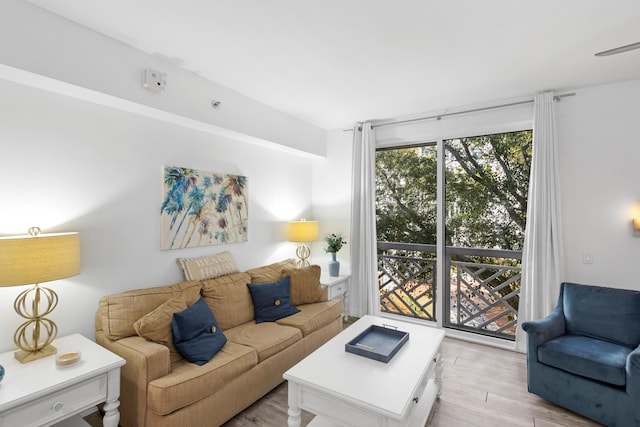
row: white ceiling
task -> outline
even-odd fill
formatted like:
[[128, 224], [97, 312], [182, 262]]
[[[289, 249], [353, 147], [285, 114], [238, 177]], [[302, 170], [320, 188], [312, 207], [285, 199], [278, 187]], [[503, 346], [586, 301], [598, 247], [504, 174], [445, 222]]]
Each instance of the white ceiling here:
[[640, 78], [640, 49], [599, 59], [593, 53], [640, 41], [640, 0], [250, 0], [26, 0], [146, 52], [168, 58], [186, 69], [325, 129], [344, 127], [360, 120], [391, 118], [529, 95], [546, 90], [562, 90]]

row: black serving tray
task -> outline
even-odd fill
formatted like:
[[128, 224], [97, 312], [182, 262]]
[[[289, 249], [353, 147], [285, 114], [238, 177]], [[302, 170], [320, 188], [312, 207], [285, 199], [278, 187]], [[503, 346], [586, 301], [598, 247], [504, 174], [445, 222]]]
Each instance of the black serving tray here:
[[409, 333], [397, 330], [394, 326], [385, 326], [372, 325], [352, 340], [345, 344], [345, 351], [386, 363], [388, 363], [398, 351], [409, 339]]

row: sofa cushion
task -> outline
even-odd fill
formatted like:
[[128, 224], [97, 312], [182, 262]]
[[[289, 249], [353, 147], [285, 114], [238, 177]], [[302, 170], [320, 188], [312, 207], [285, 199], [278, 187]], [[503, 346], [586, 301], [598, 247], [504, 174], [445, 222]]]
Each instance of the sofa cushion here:
[[254, 308], [254, 318], [256, 323], [271, 322], [294, 314], [300, 311], [292, 305], [289, 292], [290, 284], [290, 278], [286, 277], [274, 282], [257, 284], [248, 284]]
[[225, 333], [229, 341], [249, 347], [253, 348], [257, 353], [259, 363], [288, 347], [302, 338], [302, 333], [298, 329], [286, 326], [279, 325], [272, 322], [267, 322], [258, 324], [250, 322], [227, 331]]
[[180, 295], [185, 291], [191, 288], [188, 295], [200, 295], [200, 282], [184, 282], [175, 285], [140, 289], [102, 297], [99, 302], [102, 319], [102, 329], [106, 337], [112, 340], [138, 335], [133, 325], [137, 320], [151, 312], [171, 298]]
[[202, 365], [209, 361], [226, 344], [227, 339], [218, 324], [213, 313], [204, 300], [200, 299], [196, 303], [182, 311], [173, 314], [172, 328], [174, 339], [174, 345], [183, 357], [187, 360], [198, 365]]
[[251, 348], [231, 342], [227, 343], [208, 363], [201, 366], [196, 366], [183, 359], [172, 366], [172, 371], [167, 375], [152, 381], [148, 384], [147, 399], [147, 405], [149, 409], [158, 414], [165, 415], [198, 401], [204, 397], [212, 394], [224, 387], [228, 382], [252, 368], [257, 364], [257, 352]]
[[202, 294], [205, 301], [209, 306], [215, 315], [219, 325], [225, 332], [226, 330], [253, 320], [253, 305], [247, 285], [252, 280], [248, 273], [236, 273], [212, 279], [202, 281]]
[[593, 286], [563, 283], [563, 308], [567, 333], [575, 335], [584, 335], [594, 338], [598, 338], [617, 343], [630, 347], [636, 347], [640, 342], [640, 291], [636, 291]]
[[627, 356], [631, 353], [632, 349], [614, 343], [578, 335], [564, 335], [546, 342], [538, 348], [538, 358], [541, 363], [578, 375], [615, 385], [622, 386], [626, 384], [626, 373], [625, 369]]
[[334, 299], [318, 303], [301, 305], [297, 307], [301, 312], [276, 321], [279, 325], [295, 327], [300, 330], [304, 337], [308, 335], [332, 322], [343, 315], [343, 305], [341, 300]]
[[[185, 310], [188, 306], [187, 300], [192, 304], [191, 298], [187, 297], [183, 294], [170, 299], [151, 312], [139, 319], [134, 323], [134, 327], [138, 335], [146, 339], [163, 345], [169, 348], [170, 352], [170, 358], [172, 363], [183, 358], [173, 344], [172, 321], [174, 313]], [[191, 288], [192, 290], [199, 288]], [[199, 291], [197, 296], [199, 299]]]
[[183, 271], [186, 280], [193, 281], [199, 281], [214, 278], [225, 275], [239, 272], [240, 271], [234, 257], [228, 250], [217, 254], [193, 258], [178, 258], [177, 261]]
[[290, 277], [290, 294], [292, 305], [297, 306], [304, 304], [315, 303], [320, 301], [322, 296], [322, 287], [320, 281], [321, 268], [317, 265], [311, 265], [311, 266], [299, 269], [283, 269], [281, 272], [281, 277]]
[[291, 269], [296, 268], [296, 262], [292, 259], [288, 259], [283, 261], [247, 270], [246, 272], [251, 276], [251, 283], [260, 283], [273, 282], [280, 279], [282, 277], [281, 273], [283, 269]]

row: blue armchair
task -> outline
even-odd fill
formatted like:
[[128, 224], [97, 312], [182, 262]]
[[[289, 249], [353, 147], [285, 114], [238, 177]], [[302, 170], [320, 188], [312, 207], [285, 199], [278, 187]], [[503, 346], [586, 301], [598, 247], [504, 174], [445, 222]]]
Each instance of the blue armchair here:
[[636, 291], [566, 283], [562, 283], [557, 306], [551, 314], [544, 319], [522, 323], [522, 328], [526, 331], [528, 342], [527, 353], [528, 391], [554, 403], [608, 426], [640, 426], [640, 292]]

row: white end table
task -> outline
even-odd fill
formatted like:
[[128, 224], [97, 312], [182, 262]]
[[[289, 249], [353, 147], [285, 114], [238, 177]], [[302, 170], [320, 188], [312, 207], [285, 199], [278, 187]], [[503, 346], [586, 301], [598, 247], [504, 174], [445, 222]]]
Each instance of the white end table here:
[[327, 286], [328, 290], [328, 298], [331, 299], [335, 298], [343, 300], [345, 310], [344, 317], [345, 321], [348, 320], [347, 309], [347, 290], [350, 277], [349, 275], [330, 276], [326, 273], [321, 273], [320, 281], [322, 285]]
[[119, 422], [120, 368], [125, 364], [125, 360], [81, 335], [75, 334], [56, 339], [53, 343], [59, 354], [75, 351], [81, 351], [81, 360], [74, 365], [62, 368], [56, 367], [55, 355], [23, 364], [16, 360], [12, 351], [0, 355], [0, 363], [5, 369], [5, 376], [0, 385], [0, 427], [49, 426], [77, 415], [103, 402], [105, 413], [102, 424], [106, 427], [117, 427]]

